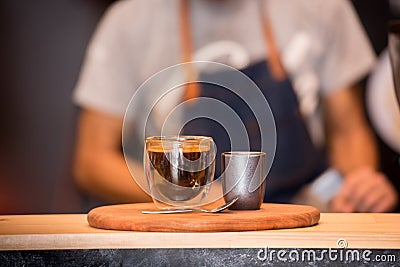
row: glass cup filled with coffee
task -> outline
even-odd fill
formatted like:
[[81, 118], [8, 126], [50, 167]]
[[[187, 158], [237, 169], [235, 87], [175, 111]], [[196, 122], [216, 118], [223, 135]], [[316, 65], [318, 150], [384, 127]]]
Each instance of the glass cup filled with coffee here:
[[145, 148], [144, 159], [146, 178], [151, 196], [157, 208], [162, 209], [175, 209], [197, 207], [203, 205], [214, 177], [215, 167], [215, 157], [216, 153], [215, 144], [211, 137], [201, 136], [155, 136], [146, 138], [145, 143]]

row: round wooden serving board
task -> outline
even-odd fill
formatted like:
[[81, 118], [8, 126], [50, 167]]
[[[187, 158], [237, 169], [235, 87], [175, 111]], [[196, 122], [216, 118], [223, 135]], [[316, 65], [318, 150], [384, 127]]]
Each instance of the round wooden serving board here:
[[155, 210], [154, 203], [138, 203], [136, 204], [127, 204], [104, 206], [92, 209], [88, 214], [87, 219], [90, 226], [103, 229], [140, 231], [155, 232], [207, 232], [248, 231], [304, 227], [314, 225], [318, 223], [320, 216], [320, 212], [315, 208], [311, 206], [282, 204], [262, 204], [261, 210], [226, 210], [220, 213], [213, 214], [196, 212], [172, 214], [142, 214], [141, 210]]

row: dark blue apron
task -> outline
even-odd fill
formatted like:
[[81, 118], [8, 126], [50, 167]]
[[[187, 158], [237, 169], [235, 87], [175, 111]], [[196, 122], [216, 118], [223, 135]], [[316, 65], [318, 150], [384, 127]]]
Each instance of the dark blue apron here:
[[[323, 172], [327, 166], [325, 151], [314, 146], [309, 134], [304, 120], [300, 112], [297, 97], [289, 80], [277, 81], [272, 77], [265, 60], [249, 66], [241, 71], [254, 81], [266, 98], [274, 115], [277, 133], [277, 145], [275, 158], [271, 169], [267, 177], [267, 187], [264, 202], [288, 203], [297, 191], [305, 184]], [[201, 84], [200, 96], [215, 98], [230, 106], [239, 116], [243, 122], [248, 133], [251, 151], [261, 151], [261, 136], [259, 128], [254, 116], [249, 107], [236, 95], [227, 89], [211, 84]], [[220, 176], [221, 152], [230, 151], [230, 144], [228, 135], [224, 128], [216, 122], [206, 118], [198, 118], [188, 123], [183, 129], [182, 134], [190, 134], [211, 136], [215, 140], [217, 147], [216, 177]], [[224, 75], [223, 73], [205, 75]], [[200, 108], [193, 105], [193, 109]]]

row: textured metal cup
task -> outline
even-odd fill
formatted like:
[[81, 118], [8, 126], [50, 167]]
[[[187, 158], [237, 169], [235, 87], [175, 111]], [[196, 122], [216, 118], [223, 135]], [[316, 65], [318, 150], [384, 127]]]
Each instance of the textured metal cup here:
[[228, 209], [235, 210], [259, 210], [264, 198], [266, 183], [266, 156], [264, 152], [244, 152], [238, 151], [236, 152], [228, 152], [222, 153], [222, 167], [223, 175], [222, 179], [223, 191], [225, 202], [229, 202], [236, 197], [240, 198]]

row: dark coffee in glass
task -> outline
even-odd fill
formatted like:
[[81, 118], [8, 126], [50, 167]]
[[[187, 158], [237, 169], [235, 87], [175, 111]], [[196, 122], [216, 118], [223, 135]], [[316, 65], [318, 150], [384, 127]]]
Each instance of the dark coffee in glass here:
[[161, 203], [166, 204], [172, 207], [183, 207], [197, 206], [201, 205], [202, 200], [207, 192], [207, 184], [211, 183], [214, 177], [215, 163], [215, 158], [214, 143], [211, 137], [189, 136], [181, 136], [179, 137], [151, 137], [146, 139], [145, 163], [146, 175], [150, 191], [154, 201], [158, 207], [165, 208]]

